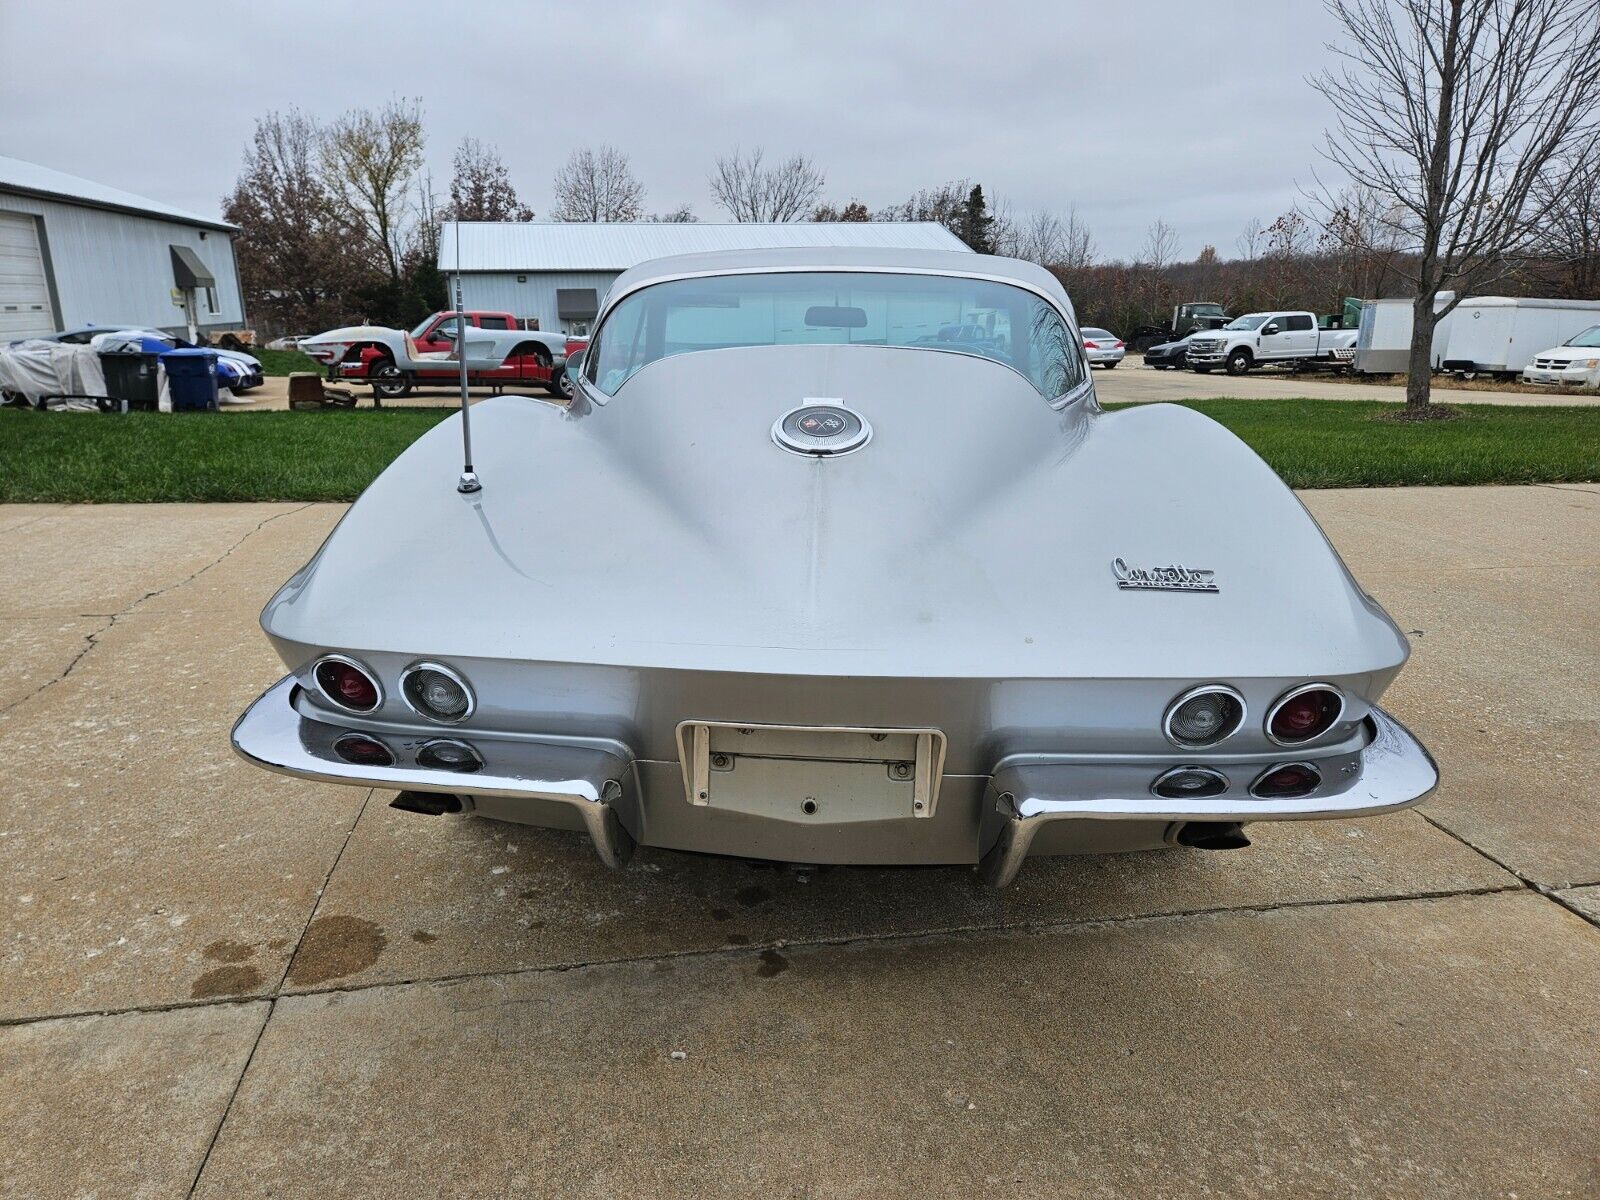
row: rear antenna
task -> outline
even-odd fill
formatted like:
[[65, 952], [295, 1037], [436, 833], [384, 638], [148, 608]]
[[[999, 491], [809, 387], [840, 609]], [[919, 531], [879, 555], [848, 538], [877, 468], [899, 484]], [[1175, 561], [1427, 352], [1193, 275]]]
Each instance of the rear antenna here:
[[457, 484], [457, 491], [465, 495], [482, 491], [482, 484], [473, 467], [472, 454], [467, 356], [466, 319], [462, 291], [460, 253], [460, 219], [455, 222], [455, 270], [454, 274], [456, 319], [456, 335], [455, 345], [459, 367], [460, 400], [463, 440], [463, 469]]

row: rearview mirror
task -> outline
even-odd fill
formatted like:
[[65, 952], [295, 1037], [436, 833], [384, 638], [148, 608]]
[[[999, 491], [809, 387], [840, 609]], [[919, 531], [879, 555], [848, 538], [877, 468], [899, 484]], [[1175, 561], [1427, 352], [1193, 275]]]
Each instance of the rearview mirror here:
[[1279, 326], [1275, 323], [1268, 323], [1262, 330], [1262, 335], [1272, 335], [1280, 332]]
[[859, 307], [839, 306], [812, 306], [807, 309], [805, 316], [805, 325], [810, 328], [860, 329], [867, 326], [868, 320], [865, 310]]
[[434, 330], [432, 336], [444, 340], [454, 342], [456, 339], [456, 334], [454, 329], [450, 327], [440, 327]]
[[585, 353], [585, 349], [578, 349], [567, 356], [564, 367], [565, 376], [576, 386], [579, 377]]

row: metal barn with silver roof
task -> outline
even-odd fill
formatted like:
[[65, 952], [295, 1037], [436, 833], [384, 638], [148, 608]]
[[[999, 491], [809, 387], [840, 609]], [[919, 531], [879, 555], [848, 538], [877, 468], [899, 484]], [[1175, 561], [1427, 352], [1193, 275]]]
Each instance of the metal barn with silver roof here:
[[192, 322], [199, 329], [234, 329], [244, 324], [245, 315], [233, 244], [234, 226], [154, 200], [35, 164], [0, 156], [0, 344], [65, 328], [93, 324], [148, 326], [183, 332]]
[[538, 320], [540, 330], [587, 334], [606, 291], [619, 273], [655, 258], [715, 251], [813, 247], [969, 251], [963, 242], [937, 222], [650, 223], [565, 223], [445, 222], [441, 232], [439, 266], [446, 274], [457, 271], [457, 244], [465, 305], [469, 310], [506, 311], [523, 320]]

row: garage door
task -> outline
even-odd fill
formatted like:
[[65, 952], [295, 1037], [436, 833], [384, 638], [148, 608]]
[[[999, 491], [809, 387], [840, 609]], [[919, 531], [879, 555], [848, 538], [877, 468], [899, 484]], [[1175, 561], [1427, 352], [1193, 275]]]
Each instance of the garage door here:
[[0, 345], [21, 338], [54, 332], [55, 326], [35, 219], [31, 215], [0, 212]]

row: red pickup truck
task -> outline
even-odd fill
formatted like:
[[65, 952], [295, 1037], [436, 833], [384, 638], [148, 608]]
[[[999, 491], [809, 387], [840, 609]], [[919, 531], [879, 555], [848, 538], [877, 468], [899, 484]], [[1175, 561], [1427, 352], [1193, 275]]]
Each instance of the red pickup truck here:
[[[332, 378], [369, 383], [378, 398], [399, 398], [419, 386], [454, 386], [458, 382], [457, 368], [442, 362], [439, 369], [403, 370], [395, 363], [403, 342], [416, 353], [443, 353], [452, 350], [453, 342], [446, 334], [454, 329], [457, 317], [453, 310], [433, 313], [408, 333], [372, 326], [356, 326], [333, 330], [302, 341], [299, 348], [323, 364]], [[529, 329], [526, 343], [517, 346], [499, 369], [470, 372], [468, 381], [475, 386], [541, 386], [554, 395], [567, 397], [571, 386], [563, 371], [567, 355], [586, 345], [588, 339]], [[517, 330], [522, 324], [509, 312], [469, 311], [464, 314], [470, 326], [494, 330]]]

